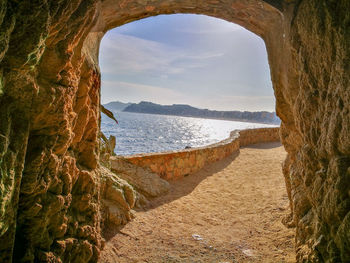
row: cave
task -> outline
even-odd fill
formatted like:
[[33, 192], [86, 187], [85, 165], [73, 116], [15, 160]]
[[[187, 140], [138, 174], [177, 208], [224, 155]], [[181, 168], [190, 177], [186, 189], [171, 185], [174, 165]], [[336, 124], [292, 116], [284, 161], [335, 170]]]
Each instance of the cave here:
[[161, 14], [186, 13], [206, 15], [223, 19], [240, 25], [261, 37], [265, 41], [276, 100], [276, 111], [281, 120], [280, 138], [288, 154], [283, 166], [283, 171], [290, 202], [291, 213], [285, 223], [296, 227], [296, 262], [348, 262], [350, 258], [350, 135], [350, 2], [346, 0], [205, 0], [98, 0], [26, 1], [4, 0], [0, 4], [0, 179], [0, 262], [97, 262], [102, 247], [100, 202], [101, 180], [99, 170], [100, 74], [98, 62], [99, 42], [108, 30], [138, 19]]

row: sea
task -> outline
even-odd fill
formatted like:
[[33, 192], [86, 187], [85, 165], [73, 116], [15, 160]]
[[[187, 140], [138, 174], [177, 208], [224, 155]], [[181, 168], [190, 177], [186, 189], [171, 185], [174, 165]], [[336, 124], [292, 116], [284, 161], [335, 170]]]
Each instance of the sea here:
[[101, 131], [108, 137], [113, 134], [116, 138], [116, 144], [115, 153], [118, 155], [129, 155], [143, 153], [161, 152], [186, 149], [184, 147], [200, 147], [212, 144], [228, 138], [231, 131], [239, 129], [245, 129], [267, 127], [275, 127], [278, 125], [221, 120], [161, 115], [125, 112], [119, 112], [115, 111], [114, 114], [119, 123], [117, 124], [103, 114], [101, 118]]

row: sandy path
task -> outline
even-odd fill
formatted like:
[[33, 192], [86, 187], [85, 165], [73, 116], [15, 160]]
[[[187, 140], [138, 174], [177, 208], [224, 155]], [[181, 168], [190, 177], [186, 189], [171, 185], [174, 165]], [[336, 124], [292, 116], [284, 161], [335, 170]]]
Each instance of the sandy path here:
[[[105, 249], [102, 253], [101, 262], [118, 262], [122, 263], [141, 262], [211, 262], [215, 263], [242, 262], [294, 262], [294, 231], [283, 226], [281, 222], [282, 217], [288, 213], [288, 201], [281, 169], [281, 164], [286, 154], [281, 144], [269, 143], [243, 148], [237, 156], [233, 156], [203, 169], [198, 173], [172, 183], [171, 191], [167, 196], [154, 200], [146, 211], [138, 211], [134, 220], [122, 228], [120, 233], [113, 231], [108, 232]], [[199, 235], [196, 239], [192, 235]]]

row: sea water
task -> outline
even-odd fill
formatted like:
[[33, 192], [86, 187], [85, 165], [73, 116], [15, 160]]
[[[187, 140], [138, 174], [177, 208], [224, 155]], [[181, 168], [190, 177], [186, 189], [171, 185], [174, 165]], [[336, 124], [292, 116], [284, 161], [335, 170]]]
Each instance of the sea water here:
[[117, 124], [102, 113], [101, 128], [102, 132], [108, 137], [113, 134], [116, 138], [116, 144], [115, 153], [118, 155], [128, 155], [140, 153], [162, 152], [176, 150], [181, 150], [188, 146], [191, 147], [200, 147], [221, 141], [229, 137], [231, 131], [239, 129], [243, 129], [267, 127], [276, 127], [276, 125], [254, 123], [233, 121], [208, 119], [187, 117], [172, 116], [148, 114], [123, 112], [113, 112], [119, 123]]

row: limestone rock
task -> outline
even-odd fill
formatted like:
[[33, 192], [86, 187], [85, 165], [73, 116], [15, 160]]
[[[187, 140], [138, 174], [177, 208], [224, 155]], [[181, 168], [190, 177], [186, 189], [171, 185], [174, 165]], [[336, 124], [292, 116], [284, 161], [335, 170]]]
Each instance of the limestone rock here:
[[107, 167], [100, 166], [99, 170], [101, 175], [101, 186], [102, 222], [105, 226], [112, 224], [115, 226], [123, 225], [132, 219], [132, 208], [137, 207], [143, 207], [148, 203], [148, 199], [154, 197], [164, 194], [169, 190], [169, 183], [151, 172], [135, 166], [126, 162], [121, 158], [117, 158], [120, 159], [117, 165], [112, 161], [112, 168], [116, 167], [113, 172], [106, 168]]
[[162, 179], [157, 175], [153, 173], [148, 169], [145, 169], [132, 164], [126, 161], [121, 157], [112, 157], [111, 165], [111, 169], [117, 173], [118, 175], [129, 183], [142, 195], [147, 198], [151, 198], [159, 196], [164, 194], [168, 192], [170, 188], [170, 186], [168, 182]]
[[100, 172], [102, 177], [101, 190], [102, 203], [104, 207], [105, 217], [103, 221], [107, 224], [111, 223], [115, 225], [122, 225], [126, 223], [131, 220], [132, 216], [131, 210], [135, 205], [137, 195], [133, 187], [124, 180], [120, 178], [115, 174], [104, 167], [100, 167]]

